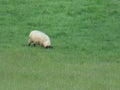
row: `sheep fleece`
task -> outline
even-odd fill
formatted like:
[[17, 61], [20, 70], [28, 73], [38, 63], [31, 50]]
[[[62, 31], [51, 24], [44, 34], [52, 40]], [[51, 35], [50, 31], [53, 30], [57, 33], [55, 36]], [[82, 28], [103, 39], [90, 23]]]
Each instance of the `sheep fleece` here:
[[50, 46], [51, 45], [49, 36], [46, 34], [40, 31], [34, 30], [30, 33], [28, 43], [31, 43], [43, 45], [45, 47]]

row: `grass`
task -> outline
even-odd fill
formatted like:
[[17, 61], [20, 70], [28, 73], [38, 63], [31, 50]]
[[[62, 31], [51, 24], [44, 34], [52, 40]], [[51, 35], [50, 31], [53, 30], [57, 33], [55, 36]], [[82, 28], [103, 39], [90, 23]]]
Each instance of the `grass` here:
[[[0, 90], [120, 90], [120, 85], [119, 87], [120, 79], [120, 71], [119, 73], [120, 65], [120, 34], [119, 36], [120, 31], [119, 28], [120, 22], [120, 0], [91, 0], [93, 1], [87, 0], [51, 0], [53, 1], [45, 0], [0, 0]], [[29, 47], [27, 45], [27, 41], [29, 33], [32, 29], [37, 29], [42, 31], [46, 33], [50, 36], [52, 44], [55, 47], [52, 49], [45, 49], [39, 46], [34, 48], [33, 46]]]

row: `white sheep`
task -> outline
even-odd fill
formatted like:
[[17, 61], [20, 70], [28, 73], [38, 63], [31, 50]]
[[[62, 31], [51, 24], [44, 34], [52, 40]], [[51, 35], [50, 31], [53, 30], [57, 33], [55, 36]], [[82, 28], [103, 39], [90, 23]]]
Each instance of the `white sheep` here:
[[49, 36], [46, 34], [42, 32], [37, 30], [34, 30], [30, 32], [28, 42], [29, 47], [30, 46], [32, 42], [34, 46], [39, 45], [41, 45], [45, 47], [46, 48], [52, 48]]

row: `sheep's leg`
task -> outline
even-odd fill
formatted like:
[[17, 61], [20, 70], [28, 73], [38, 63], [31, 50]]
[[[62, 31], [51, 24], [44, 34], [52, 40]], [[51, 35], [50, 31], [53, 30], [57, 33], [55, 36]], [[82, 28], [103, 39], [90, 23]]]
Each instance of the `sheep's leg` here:
[[29, 47], [31, 44], [31, 42], [29, 42], [28, 45]]
[[32, 42], [29, 38], [28, 42], [28, 46], [30, 46]]
[[36, 46], [35, 42], [34, 45], [33, 43], [34, 47]]
[[31, 42], [29, 42], [28, 45], [29, 47], [31, 44]]

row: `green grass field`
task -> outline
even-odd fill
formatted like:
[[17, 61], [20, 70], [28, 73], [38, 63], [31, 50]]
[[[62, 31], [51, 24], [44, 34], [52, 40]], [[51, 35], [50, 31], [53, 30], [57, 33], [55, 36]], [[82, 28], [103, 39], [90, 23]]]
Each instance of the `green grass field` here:
[[[120, 0], [0, 0], [0, 90], [120, 90]], [[34, 29], [41, 30], [49, 35], [51, 39], [52, 44], [54, 48], [52, 49], [46, 49], [40, 46], [34, 47], [33, 46], [27, 47], [28, 34]]]

